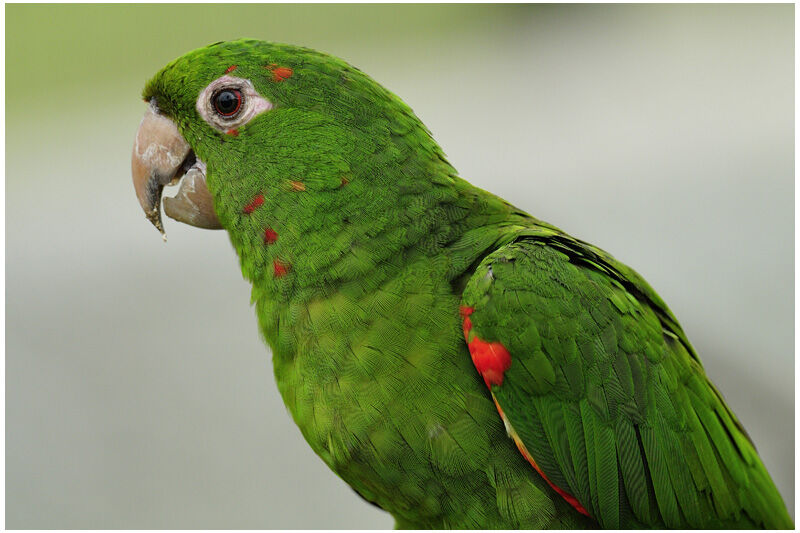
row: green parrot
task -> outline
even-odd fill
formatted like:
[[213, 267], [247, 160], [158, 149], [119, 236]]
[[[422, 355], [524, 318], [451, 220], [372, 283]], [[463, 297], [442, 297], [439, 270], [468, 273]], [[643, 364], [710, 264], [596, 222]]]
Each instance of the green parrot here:
[[462, 180], [425, 127], [406, 104], [361, 71], [335, 57], [306, 48], [254, 40], [215, 43], [175, 59], [146, 84], [142, 97], [149, 105], [136, 137], [132, 159], [135, 190], [147, 217], [162, 233], [161, 202], [163, 187], [181, 182], [177, 195], [162, 202], [168, 216], [199, 227], [227, 229], [245, 278], [252, 282], [252, 297], [261, 331], [271, 349], [276, 380], [284, 402], [308, 443], [330, 468], [364, 498], [392, 514], [398, 528], [793, 528], [791, 517], [744, 428], [705, 373], [700, 360], [674, 315], [642, 277], [607, 253]]

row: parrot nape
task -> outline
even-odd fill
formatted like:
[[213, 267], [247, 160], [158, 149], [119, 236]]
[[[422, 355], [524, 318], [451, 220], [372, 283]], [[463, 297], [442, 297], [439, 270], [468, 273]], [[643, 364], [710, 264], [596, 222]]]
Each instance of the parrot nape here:
[[250, 280], [259, 327], [271, 349], [276, 380], [284, 402], [308, 443], [330, 468], [364, 498], [391, 513], [402, 528], [793, 528], [791, 517], [744, 428], [705, 373], [700, 360], [671, 310], [639, 274], [603, 251], [462, 180], [411, 108], [360, 70], [335, 57], [306, 48], [254, 40], [214, 43], [173, 60], [147, 83], [142, 96], [149, 106], [137, 134], [132, 157], [133, 182], [146, 216], [163, 234], [160, 205], [163, 187], [182, 182], [176, 198], [164, 198], [164, 211], [173, 218], [202, 228], [225, 228], [239, 257], [244, 277]]

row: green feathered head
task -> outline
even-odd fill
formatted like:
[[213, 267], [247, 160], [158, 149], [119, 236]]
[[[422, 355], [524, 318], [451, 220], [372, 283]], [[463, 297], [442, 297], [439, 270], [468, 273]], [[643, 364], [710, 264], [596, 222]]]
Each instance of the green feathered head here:
[[[137, 134], [132, 163], [137, 196], [149, 219], [162, 231], [159, 203], [163, 187], [184, 178], [177, 197], [164, 199], [165, 210], [170, 217], [196, 226], [234, 230], [244, 217], [268, 196], [289, 190], [317, 193], [317, 201], [295, 197], [294, 204], [277, 206], [287, 214], [311, 216], [309, 209], [321, 206], [325, 194], [360, 182], [349, 195], [377, 186], [390, 190], [404, 176], [423, 176], [430, 165], [449, 167], [427, 130], [402, 101], [356, 68], [332, 56], [301, 47], [251, 40], [216, 43], [189, 53], [171, 62], [146, 84], [142, 97], [150, 104]], [[359, 202], [360, 193], [349, 200]]]

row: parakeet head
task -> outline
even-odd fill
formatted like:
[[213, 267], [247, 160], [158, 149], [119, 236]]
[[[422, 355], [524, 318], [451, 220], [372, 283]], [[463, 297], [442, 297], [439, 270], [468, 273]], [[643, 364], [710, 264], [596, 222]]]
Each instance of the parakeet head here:
[[[248, 230], [247, 216], [267, 200], [274, 220], [305, 216], [364, 198], [364, 191], [379, 186], [389, 191], [397, 184], [397, 170], [407, 176], [426, 174], [429, 166], [446, 167], [448, 173], [454, 173], [427, 130], [402, 101], [357, 69], [334, 57], [302, 47], [252, 40], [215, 43], [182, 56], [164, 67], [145, 87], [143, 96], [149, 107], [138, 131], [132, 157], [133, 180], [139, 200], [150, 221], [163, 233], [159, 204], [163, 187], [184, 179], [176, 198], [165, 198], [164, 209], [170, 217], [199, 227], [228, 229], [232, 234]], [[302, 195], [284, 195], [288, 191], [310, 193]]]

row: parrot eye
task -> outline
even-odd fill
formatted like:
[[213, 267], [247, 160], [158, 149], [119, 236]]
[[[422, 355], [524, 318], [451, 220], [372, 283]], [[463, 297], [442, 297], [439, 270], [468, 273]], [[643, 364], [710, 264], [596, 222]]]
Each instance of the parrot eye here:
[[241, 109], [243, 101], [242, 93], [238, 89], [232, 88], [226, 88], [214, 94], [212, 98], [213, 106], [217, 113], [226, 118], [232, 118]]
[[218, 131], [226, 135], [238, 136], [240, 127], [244, 126], [256, 116], [273, 108], [273, 103], [260, 95], [250, 80], [227, 75], [214, 80], [201, 91], [196, 101], [196, 109], [205, 122]]

